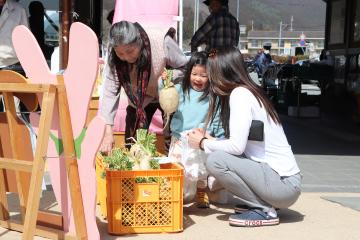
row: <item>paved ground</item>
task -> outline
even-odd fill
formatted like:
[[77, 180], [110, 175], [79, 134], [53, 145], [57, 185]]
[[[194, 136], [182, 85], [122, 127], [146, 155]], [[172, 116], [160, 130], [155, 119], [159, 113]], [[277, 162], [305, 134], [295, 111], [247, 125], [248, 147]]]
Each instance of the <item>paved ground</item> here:
[[[231, 205], [213, 205], [209, 210], [200, 210], [190, 205], [184, 206], [184, 231], [176, 234], [149, 234], [131, 235], [119, 237], [107, 235], [106, 222], [98, 218], [102, 239], [154, 239], [158, 240], [165, 239], [247, 239], [260, 240], [267, 239], [286, 240], [290, 239], [295, 240], [316, 240], [320, 239], [333, 240], [341, 239], [350, 240], [360, 240], [360, 230], [359, 226], [360, 210], [360, 128], [349, 123], [330, 120], [326, 118], [318, 119], [297, 119], [283, 116], [283, 125], [300, 167], [304, 176], [303, 183], [303, 192], [297, 203], [290, 208], [279, 212], [281, 224], [277, 226], [256, 228], [238, 228], [228, 227], [227, 217], [232, 213]], [[20, 239], [21, 234], [0, 228], [0, 239]], [[53, 199], [50, 192], [45, 192], [47, 200], [43, 199], [43, 205], [54, 205]]]

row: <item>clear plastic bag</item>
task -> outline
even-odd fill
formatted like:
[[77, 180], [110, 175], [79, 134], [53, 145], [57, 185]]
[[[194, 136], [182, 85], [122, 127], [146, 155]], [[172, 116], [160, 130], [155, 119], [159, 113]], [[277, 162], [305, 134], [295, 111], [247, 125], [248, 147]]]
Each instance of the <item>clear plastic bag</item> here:
[[[197, 189], [198, 181], [206, 182], [208, 174], [206, 168], [205, 163], [207, 156], [204, 151], [199, 150], [191, 148], [188, 143], [187, 135], [188, 131], [186, 131], [181, 133], [181, 137], [177, 141], [174, 137], [172, 140], [169, 152], [169, 157], [175, 161], [181, 164], [184, 168], [184, 201], [188, 202], [192, 201], [195, 197]], [[205, 187], [203, 183], [201, 187]]]

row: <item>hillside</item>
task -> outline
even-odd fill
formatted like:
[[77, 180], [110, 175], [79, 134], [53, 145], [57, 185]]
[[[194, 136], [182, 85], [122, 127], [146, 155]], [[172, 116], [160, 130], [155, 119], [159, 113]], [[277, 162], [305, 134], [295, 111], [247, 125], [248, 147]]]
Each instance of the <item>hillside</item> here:
[[[326, 4], [321, 0], [240, 0], [239, 16], [240, 24], [247, 25], [250, 29], [253, 21], [254, 30], [278, 30], [280, 21], [288, 25], [285, 27], [290, 28], [290, 20], [293, 15], [293, 30], [324, 30], [325, 26], [325, 20]], [[185, 30], [185, 38], [192, 34], [193, 28], [193, 16], [194, 0], [184, 0], [184, 15], [186, 29]], [[206, 5], [201, 2], [200, 5], [200, 25], [209, 14], [209, 12]], [[232, 14], [236, 17], [237, 5], [237, 0], [229, 0], [229, 8]]]
[[[287, 25], [283, 28], [285, 30], [290, 28], [290, 20], [293, 15], [293, 30], [303, 31], [308, 30], [324, 30], [325, 26], [325, 11], [326, 4], [321, 0], [240, 0], [239, 16], [240, 24], [248, 26], [248, 29], [251, 29], [253, 23], [254, 30], [278, 30], [280, 21]], [[194, 4], [195, 0], [184, 0], [184, 46], [188, 46], [188, 42], [193, 34]], [[209, 14], [207, 6], [201, 2], [204, 0], [200, 0], [200, 15], [199, 24], [200, 26]], [[107, 12], [114, 7], [114, 1], [107, 0], [103, 0], [104, 14], [103, 19], [105, 20]], [[229, 8], [231, 13], [236, 17], [237, 5], [237, 0], [229, 0]], [[103, 31], [107, 33], [107, 25], [105, 24]]]

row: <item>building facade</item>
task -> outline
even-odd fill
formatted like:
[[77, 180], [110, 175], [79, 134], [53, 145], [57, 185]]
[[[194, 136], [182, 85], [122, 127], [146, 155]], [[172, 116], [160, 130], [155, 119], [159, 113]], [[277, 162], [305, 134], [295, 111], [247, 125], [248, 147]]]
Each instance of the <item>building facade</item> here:
[[[340, 101], [345, 98], [351, 96], [356, 104], [356, 114], [354, 119], [360, 124], [360, 0], [323, 0], [327, 3], [326, 12], [326, 23], [325, 48], [333, 63], [334, 71], [333, 88], [337, 91], [334, 91], [334, 97]], [[352, 105], [354, 103], [345, 103], [348, 105]], [[345, 104], [343, 108], [347, 107]]]
[[261, 47], [262, 49], [264, 42], [271, 43], [272, 47], [272, 53], [279, 55], [292, 55], [292, 48], [299, 46], [306, 46], [314, 56], [318, 56], [324, 47], [325, 34], [324, 31], [261, 31], [257, 31], [253, 30], [248, 32], [247, 41], [248, 50], [249, 54], [256, 54]]

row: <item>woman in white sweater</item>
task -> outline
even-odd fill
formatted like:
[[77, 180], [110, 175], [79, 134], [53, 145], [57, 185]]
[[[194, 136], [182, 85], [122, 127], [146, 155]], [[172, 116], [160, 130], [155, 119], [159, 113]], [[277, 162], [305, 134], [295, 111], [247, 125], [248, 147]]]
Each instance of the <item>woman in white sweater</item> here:
[[[210, 95], [211, 99], [208, 120], [210, 122], [218, 107], [221, 111], [221, 119], [225, 132], [226, 139], [214, 139], [201, 129], [194, 129], [189, 135], [189, 142], [192, 147], [202, 149], [209, 154], [206, 165], [210, 174], [214, 176], [224, 188], [236, 195], [242, 200], [243, 204], [235, 207], [235, 214], [230, 216], [229, 223], [233, 226], [250, 226], [273, 225], [280, 223], [275, 208], [286, 208], [292, 205], [298, 198], [301, 192], [301, 174], [280, 122], [279, 116], [260, 88], [251, 80], [248, 74], [240, 51], [235, 48], [215, 50], [210, 52], [207, 69], [210, 83]], [[248, 140], [251, 125], [254, 120], [261, 120], [264, 124], [263, 140], [259, 141]]]

